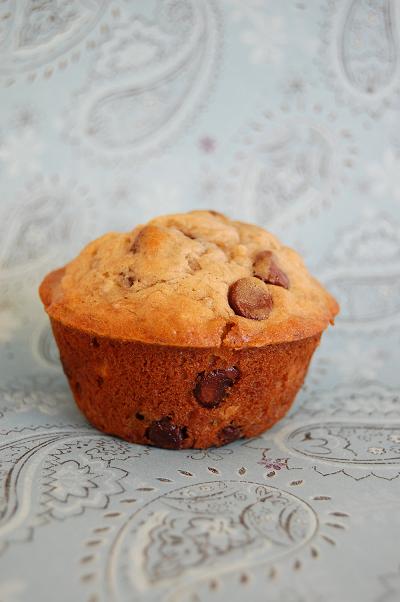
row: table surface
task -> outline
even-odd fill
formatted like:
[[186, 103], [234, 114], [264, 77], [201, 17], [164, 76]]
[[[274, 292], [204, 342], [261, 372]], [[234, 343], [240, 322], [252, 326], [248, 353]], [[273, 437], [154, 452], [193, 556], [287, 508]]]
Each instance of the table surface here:
[[[261, 0], [162, 0], [134, 1], [78, 0], [41, 2], [3, 0], [0, 6], [0, 173], [2, 192], [0, 206], [0, 602], [128, 601], [205, 602], [244, 599], [277, 602], [394, 602], [400, 600], [400, 386], [399, 356], [400, 312], [400, 4], [390, 0], [352, 0], [272, 3]], [[94, 431], [76, 409], [63, 376], [47, 320], [36, 295], [43, 274], [73, 257], [85, 242], [110, 229], [125, 230], [157, 214], [196, 208], [213, 208], [265, 226], [302, 253], [309, 267], [341, 301], [341, 314], [335, 327], [325, 334], [305, 384], [288, 418], [259, 438], [205, 451], [165, 451], [129, 444]]]

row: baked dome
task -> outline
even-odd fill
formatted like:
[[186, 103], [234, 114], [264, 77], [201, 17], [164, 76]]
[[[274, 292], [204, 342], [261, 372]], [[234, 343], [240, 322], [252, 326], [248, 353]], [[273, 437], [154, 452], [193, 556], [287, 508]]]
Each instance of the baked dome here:
[[101, 336], [173, 346], [242, 348], [254, 347], [306, 338], [321, 332], [332, 322], [339, 309], [336, 301], [307, 270], [300, 256], [293, 250], [281, 244], [277, 238], [260, 227], [232, 220], [215, 211], [194, 211], [158, 217], [128, 233], [109, 233], [88, 244], [77, 257], [63, 268], [48, 275], [40, 287], [41, 297], [51, 318], [64, 324]]

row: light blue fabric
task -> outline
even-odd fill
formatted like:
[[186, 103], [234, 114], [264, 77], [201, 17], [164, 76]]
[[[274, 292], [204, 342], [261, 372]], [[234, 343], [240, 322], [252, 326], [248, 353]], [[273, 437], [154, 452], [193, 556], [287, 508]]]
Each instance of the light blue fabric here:
[[[10, 602], [157, 600], [175, 601], [268, 600], [276, 602], [379, 602], [400, 600], [400, 572], [398, 551], [400, 475], [399, 327], [400, 323], [400, 28], [400, 5], [393, 0], [341, 0], [268, 2], [261, 0], [72, 0], [62, 1], [4, 0], [0, 6], [0, 463], [0, 600]], [[265, 226], [302, 254], [309, 267], [339, 299], [342, 308], [336, 326], [325, 334], [303, 389], [288, 418], [260, 438], [216, 450], [168, 452], [128, 444], [91, 430], [72, 402], [36, 289], [44, 274], [73, 257], [85, 243], [109, 229], [128, 230], [156, 214], [208, 207]]]

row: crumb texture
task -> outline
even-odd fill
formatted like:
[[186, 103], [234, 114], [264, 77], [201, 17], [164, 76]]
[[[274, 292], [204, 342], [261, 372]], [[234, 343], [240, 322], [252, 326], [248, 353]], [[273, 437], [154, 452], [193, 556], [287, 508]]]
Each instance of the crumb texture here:
[[338, 310], [337, 302], [308, 272], [300, 256], [293, 250], [284, 246], [271, 234], [259, 227], [231, 220], [219, 213], [208, 211], [193, 212], [159, 217], [127, 233], [109, 233], [87, 245], [80, 254], [63, 269], [48, 275], [41, 286], [41, 295], [50, 317], [67, 325], [102, 336], [176, 346], [241, 348], [300, 339], [321, 332], [333, 319]]

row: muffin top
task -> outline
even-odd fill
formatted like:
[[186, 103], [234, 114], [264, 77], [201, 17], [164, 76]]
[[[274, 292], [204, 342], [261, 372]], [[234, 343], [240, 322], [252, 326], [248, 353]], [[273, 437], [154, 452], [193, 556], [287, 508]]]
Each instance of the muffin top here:
[[193, 211], [188, 213], [161, 216], [127, 233], [109, 233], [88, 244], [78, 256], [63, 268], [47, 275], [40, 288], [40, 294], [50, 317], [67, 325], [101, 336], [175, 346], [240, 348], [286, 342], [311, 336], [324, 330], [338, 312], [338, 303], [308, 272], [301, 258], [295, 251], [282, 245], [274, 236], [260, 227], [232, 220], [215, 211]]

